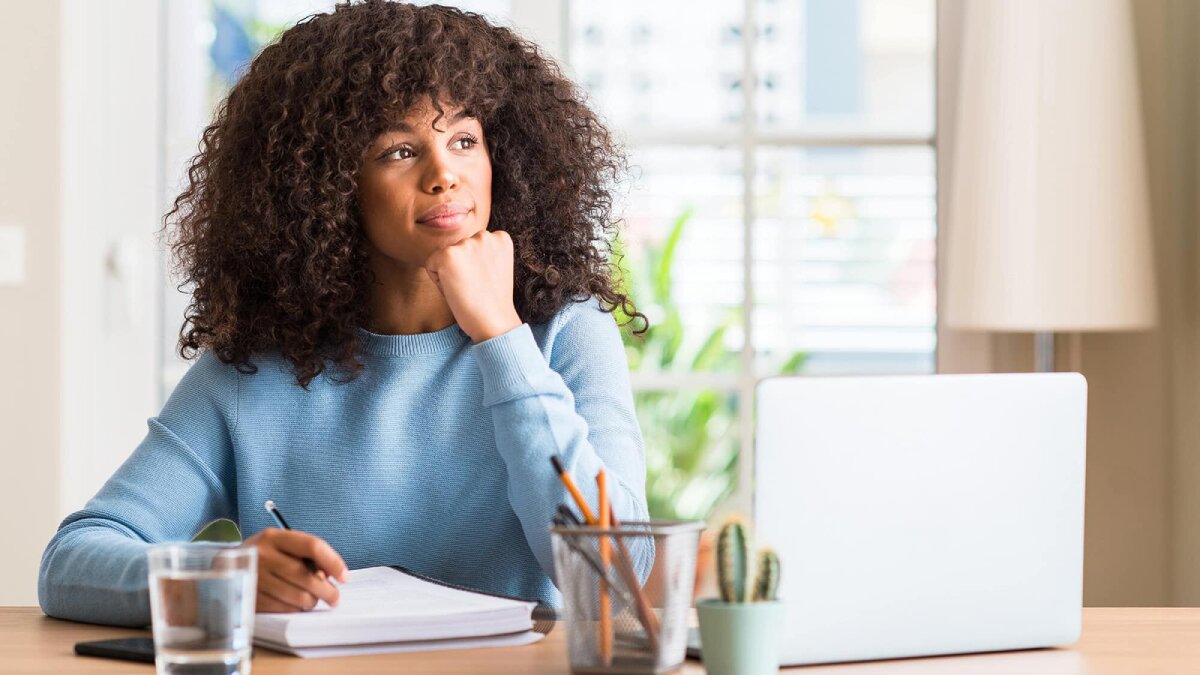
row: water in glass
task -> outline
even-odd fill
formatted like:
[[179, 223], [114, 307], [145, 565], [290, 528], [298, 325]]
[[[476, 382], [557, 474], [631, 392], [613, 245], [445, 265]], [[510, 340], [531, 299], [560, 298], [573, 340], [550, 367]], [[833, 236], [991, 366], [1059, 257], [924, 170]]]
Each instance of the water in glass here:
[[256, 568], [253, 549], [214, 549], [188, 546], [169, 552], [160, 552], [158, 561], [151, 553], [150, 592], [157, 668], [159, 674], [198, 674], [244, 675], [250, 672], [250, 655], [256, 591]]

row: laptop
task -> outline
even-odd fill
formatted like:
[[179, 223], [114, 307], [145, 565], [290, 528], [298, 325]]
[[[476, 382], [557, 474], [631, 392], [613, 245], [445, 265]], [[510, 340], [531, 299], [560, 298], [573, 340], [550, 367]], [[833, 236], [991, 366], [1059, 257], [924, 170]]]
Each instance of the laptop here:
[[781, 557], [779, 597], [786, 605], [781, 664], [794, 665], [1048, 647], [1076, 642], [1081, 628], [1086, 416], [1086, 381], [1076, 373], [828, 378], [771, 378], [757, 386], [754, 513], [757, 543], [773, 546]]

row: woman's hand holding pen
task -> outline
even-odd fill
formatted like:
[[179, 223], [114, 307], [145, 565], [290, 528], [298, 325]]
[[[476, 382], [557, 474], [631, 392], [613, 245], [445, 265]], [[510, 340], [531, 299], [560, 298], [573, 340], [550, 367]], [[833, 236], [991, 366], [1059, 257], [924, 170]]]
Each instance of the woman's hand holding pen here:
[[[349, 570], [340, 555], [325, 541], [313, 535], [298, 531], [268, 528], [246, 539], [244, 545], [258, 547], [257, 612], [292, 612], [310, 609], [316, 605], [318, 600], [324, 600], [331, 606], [338, 604], [339, 589], [330, 582], [330, 576], [345, 584]], [[310, 572], [304, 558], [314, 561], [317, 573]]]
[[425, 263], [426, 272], [442, 292], [459, 326], [476, 344], [501, 335], [521, 325], [521, 320], [515, 309], [513, 298], [514, 249], [512, 239], [506, 231], [483, 231], [436, 252]]

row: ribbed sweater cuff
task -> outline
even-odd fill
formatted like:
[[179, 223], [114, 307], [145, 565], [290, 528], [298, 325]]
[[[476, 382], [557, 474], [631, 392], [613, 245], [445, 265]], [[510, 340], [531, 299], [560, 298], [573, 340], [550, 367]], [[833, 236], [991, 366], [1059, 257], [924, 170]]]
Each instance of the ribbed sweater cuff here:
[[539, 373], [549, 367], [536, 342], [528, 324], [523, 324], [506, 333], [472, 346], [472, 350], [481, 370], [484, 389], [483, 404], [489, 406], [534, 394], [530, 376]]

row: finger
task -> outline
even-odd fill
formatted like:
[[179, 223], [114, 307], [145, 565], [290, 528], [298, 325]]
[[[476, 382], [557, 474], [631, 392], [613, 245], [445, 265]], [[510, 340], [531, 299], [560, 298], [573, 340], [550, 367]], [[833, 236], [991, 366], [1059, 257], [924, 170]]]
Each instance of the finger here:
[[423, 265], [428, 270], [436, 272], [445, 264], [445, 251], [446, 247], [439, 247], [429, 255]]
[[259, 575], [258, 586], [258, 593], [266, 596], [286, 607], [283, 611], [300, 611], [316, 605], [316, 598], [282, 579], [272, 573], [268, 572]]
[[259, 582], [265, 592], [274, 598], [299, 610], [306, 610], [316, 605], [318, 599], [304, 589], [272, 570], [267, 570], [265, 574], [260, 575]]
[[295, 609], [305, 609], [315, 605], [317, 599], [323, 599], [332, 606], [338, 602], [340, 594], [329, 582], [324, 571], [318, 569], [315, 574], [309, 571], [309, 566], [302, 560], [294, 557], [272, 545], [261, 545], [259, 549], [259, 563], [260, 577], [270, 574], [307, 593], [307, 595], [297, 595], [293, 590], [281, 587], [274, 579], [260, 579], [260, 584], [278, 600], [291, 604]]
[[439, 276], [437, 272], [428, 268], [425, 269], [427, 273], [432, 282], [439, 285]]
[[295, 586], [324, 601], [332, 606], [336, 606], [340, 596], [339, 590], [329, 582], [325, 573], [320, 570], [315, 574], [311, 573], [301, 560], [287, 556], [281, 556], [281, 560], [277, 561], [270, 569], [272, 573]]
[[300, 609], [276, 599], [260, 590], [257, 595], [255, 611], [263, 613], [288, 613], [300, 611]]
[[272, 538], [272, 542], [278, 550], [297, 558], [310, 558], [315, 562], [318, 568], [323, 570], [329, 575], [344, 583], [348, 580], [347, 576], [348, 568], [341, 556], [325, 541], [311, 534], [289, 530], [280, 532]]
[[274, 597], [289, 604], [304, 610], [310, 609], [318, 603], [318, 598], [299, 585], [290, 577], [285, 577], [272, 571], [268, 574], [267, 585], [267, 592]]

